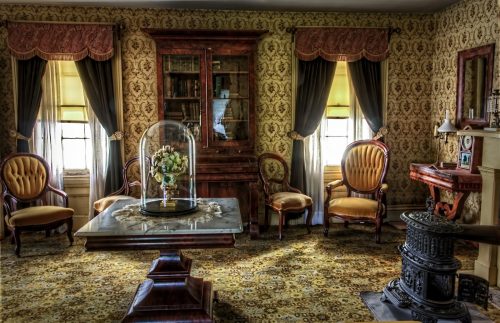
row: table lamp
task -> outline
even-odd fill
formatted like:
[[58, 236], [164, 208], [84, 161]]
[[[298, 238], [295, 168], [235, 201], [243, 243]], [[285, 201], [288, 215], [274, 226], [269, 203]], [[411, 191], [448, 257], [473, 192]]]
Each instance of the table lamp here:
[[444, 144], [447, 144], [448, 140], [448, 134], [457, 132], [457, 130], [453, 124], [451, 122], [449, 116], [449, 112], [450, 111], [446, 110], [445, 115], [445, 119], [444, 119], [442, 124], [438, 128], [438, 124], [437, 123], [434, 129], [434, 137], [438, 139], [437, 155], [436, 160], [436, 165], [439, 165], [439, 163], [440, 143], [441, 139], [444, 139]]
[[449, 111], [447, 110], [446, 109], [445, 118], [441, 126], [437, 129], [438, 133], [443, 134], [444, 136], [444, 143], [447, 144], [448, 140], [448, 134], [457, 132], [457, 130], [453, 124], [451, 122], [449, 118]]

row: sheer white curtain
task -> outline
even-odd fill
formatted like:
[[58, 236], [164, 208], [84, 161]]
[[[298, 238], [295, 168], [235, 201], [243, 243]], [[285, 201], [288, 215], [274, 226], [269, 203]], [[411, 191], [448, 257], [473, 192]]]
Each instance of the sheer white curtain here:
[[306, 186], [309, 191], [304, 193], [308, 195], [313, 199], [313, 212], [312, 225], [323, 223], [324, 186], [323, 184], [324, 180], [323, 172], [324, 166], [322, 155], [321, 143], [322, 131], [325, 127], [323, 126], [325, 119], [323, 119], [316, 131], [304, 140], [305, 151], [304, 155], [305, 163], [305, 171], [307, 175]]
[[[43, 157], [49, 165], [51, 172], [51, 185], [59, 189], [63, 189], [63, 160], [61, 135], [62, 129], [58, 117], [60, 102], [60, 93], [59, 66], [56, 61], [48, 61], [44, 75], [42, 79], [42, 87], [43, 91], [38, 119], [34, 132], [34, 145], [35, 153]], [[56, 200], [50, 201], [58, 204], [62, 203], [61, 198], [52, 194], [51, 198]]]
[[97, 118], [90, 107], [88, 100], [86, 100], [88, 111], [91, 141], [93, 154], [89, 178], [90, 185], [89, 202], [89, 220], [94, 216], [93, 206], [94, 202], [104, 196], [104, 190], [107, 165], [108, 139], [105, 130], [98, 121]]
[[373, 137], [373, 132], [368, 125], [363, 115], [362, 111], [355, 94], [354, 87], [352, 86], [351, 79], [349, 75], [349, 68], [347, 71], [349, 88], [350, 110], [349, 123], [348, 130], [349, 128], [348, 139], [348, 143], [358, 140], [369, 139]]

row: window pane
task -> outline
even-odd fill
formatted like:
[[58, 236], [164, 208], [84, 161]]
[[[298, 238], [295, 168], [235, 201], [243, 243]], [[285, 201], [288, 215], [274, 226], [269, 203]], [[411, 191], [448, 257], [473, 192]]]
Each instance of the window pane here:
[[62, 105], [75, 105], [73, 106], [85, 105], [83, 86], [79, 77], [77, 76], [63, 76], [61, 80]]
[[61, 121], [79, 121], [84, 122], [88, 120], [86, 107], [61, 107]]
[[349, 118], [350, 114], [350, 107], [348, 106], [343, 107], [341, 106], [327, 106], [326, 111], [326, 117], [331, 118]]
[[329, 97], [327, 102], [327, 106], [349, 106], [350, 102], [349, 97], [349, 87], [347, 73], [347, 62], [337, 62], [334, 76], [333, 80], [329, 94]]
[[61, 99], [62, 105], [85, 105], [84, 96], [83, 86], [78, 73], [75, 63], [72, 61], [60, 61], [59, 64], [60, 68], [61, 90]]
[[[90, 170], [90, 166], [92, 163], [93, 154], [92, 153], [92, 147], [91, 140], [89, 139], [85, 139], [86, 147], [86, 166], [85, 168]], [[105, 162], [103, 161], [102, 161], [103, 163]]]
[[63, 153], [63, 157], [64, 169], [86, 169], [86, 158], [85, 154], [86, 148], [85, 139], [62, 139]]
[[326, 136], [338, 136], [347, 137], [348, 133], [348, 119], [327, 119], [327, 129], [325, 133]]
[[62, 127], [62, 134], [63, 138], [84, 138], [85, 132], [84, 133], [85, 125], [84, 123], [61, 123]]
[[348, 143], [347, 137], [325, 137], [323, 144], [323, 153], [325, 165], [340, 165], [341, 163], [342, 156]]
[[362, 121], [362, 138], [358, 138], [361, 139], [370, 139], [372, 136], [372, 132], [365, 118], [363, 118]]

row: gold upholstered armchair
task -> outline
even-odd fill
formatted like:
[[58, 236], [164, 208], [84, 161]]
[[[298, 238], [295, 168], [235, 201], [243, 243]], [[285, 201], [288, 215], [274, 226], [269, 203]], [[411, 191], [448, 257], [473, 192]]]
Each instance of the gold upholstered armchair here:
[[309, 234], [312, 218], [312, 200], [309, 196], [305, 195], [298, 189], [290, 186], [288, 179], [289, 175], [288, 167], [284, 159], [279, 155], [272, 153], [264, 153], [258, 157], [258, 164], [259, 174], [264, 193], [265, 201], [265, 222], [267, 227], [269, 225], [268, 210], [272, 210], [279, 215], [279, 239], [282, 240], [282, 231], [286, 218], [287, 214], [303, 212], [307, 211], [307, 218], [306, 223]]
[[[50, 236], [50, 231], [64, 224], [67, 224], [67, 236], [71, 245], [73, 241], [72, 231], [74, 210], [68, 207], [68, 197], [66, 193], [50, 185], [50, 168], [44, 159], [38, 155], [27, 153], [13, 153], [4, 158], [0, 166], [0, 177], [2, 185], [2, 195], [6, 226], [12, 233], [12, 242], [15, 242], [15, 255], [20, 256], [21, 244], [20, 233], [24, 231], [46, 231], [46, 236]], [[48, 205], [49, 197], [49, 191], [63, 198], [63, 206]]]
[[[344, 226], [348, 226], [349, 222], [356, 221], [366, 221], [375, 223], [375, 231], [376, 243], [380, 243], [381, 228], [386, 212], [385, 200], [384, 196], [389, 186], [384, 182], [388, 167], [389, 159], [389, 149], [383, 142], [375, 140], [363, 140], [356, 141], [348, 145], [343, 155], [341, 166], [342, 179], [331, 182], [326, 187], [327, 196], [325, 200], [324, 209], [324, 235], [328, 236], [330, 217], [337, 217], [344, 220]], [[347, 191], [347, 197], [333, 198], [332, 193], [334, 189], [344, 184]]]
[[94, 210], [94, 216], [98, 215], [116, 201], [126, 199], [133, 199], [136, 197], [140, 197], [140, 190], [141, 182], [138, 180], [133, 180], [135, 174], [140, 174], [139, 163], [139, 157], [133, 157], [126, 162], [122, 170], [123, 184], [117, 191], [113, 192], [107, 196], [100, 199], [94, 202], [93, 206]]

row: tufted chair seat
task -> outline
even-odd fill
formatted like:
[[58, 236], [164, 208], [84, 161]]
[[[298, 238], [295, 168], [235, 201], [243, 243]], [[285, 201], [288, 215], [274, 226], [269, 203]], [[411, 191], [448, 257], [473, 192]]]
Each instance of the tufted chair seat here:
[[24, 226], [46, 224], [53, 222], [67, 219], [73, 217], [74, 210], [70, 208], [61, 207], [55, 206], [36, 206], [19, 210], [11, 213], [11, 217], [8, 219], [7, 224], [14, 226]]
[[312, 199], [308, 196], [300, 193], [292, 192], [277, 192], [279, 193], [272, 194], [269, 199], [269, 202], [272, 208], [279, 210], [305, 210], [308, 206], [312, 205]]
[[95, 214], [96, 215], [102, 212], [116, 201], [121, 200], [134, 199], [134, 197], [126, 195], [111, 195], [106, 197], [105, 197], [98, 200], [94, 202], [93, 206]]
[[[20, 233], [24, 231], [40, 231], [45, 230], [47, 237], [51, 230], [65, 224], [67, 225], [67, 235], [71, 245], [73, 242], [72, 230], [74, 209], [68, 208], [68, 197], [66, 193], [51, 186], [50, 183], [50, 170], [45, 160], [38, 155], [26, 153], [16, 153], [8, 156], [3, 160], [0, 166], [0, 176], [2, 187], [2, 191], [3, 207], [6, 212], [5, 221], [7, 227], [12, 233], [12, 241], [16, 243], [15, 252], [19, 257], [21, 245]], [[63, 205], [46, 205], [49, 198], [49, 192], [63, 197]]]
[[350, 217], [355, 218], [359, 216], [368, 217], [375, 219], [377, 214], [378, 209], [378, 205], [377, 201], [369, 199], [363, 198], [349, 197], [351, 198], [341, 198], [333, 199], [330, 204], [327, 212], [336, 214], [345, 218]]
[[[388, 191], [388, 186], [384, 181], [388, 167], [389, 157], [389, 148], [383, 143], [376, 140], [364, 140], [354, 142], [347, 146], [342, 159], [341, 165], [342, 179], [331, 182], [326, 187], [327, 195], [324, 206], [324, 235], [328, 236], [330, 217], [337, 217], [343, 219], [346, 227], [350, 221], [366, 221], [375, 223], [376, 242], [380, 243], [380, 236], [382, 221], [386, 214], [386, 208], [384, 202], [384, 194]], [[332, 191], [339, 186], [345, 186], [347, 190], [347, 197], [336, 198], [332, 198]]]
[[309, 196], [305, 195], [299, 190], [289, 185], [288, 178], [289, 173], [287, 164], [281, 156], [273, 153], [265, 153], [259, 156], [258, 162], [259, 174], [264, 192], [265, 198], [265, 218], [266, 226], [269, 225], [268, 209], [272, 210], [279, 214], [279, 239], [282, 240], [282, 230], [287, 214], [294, 213], [299, 213], [307, 211], [307, 217], [306, 221], [308, 233], [309, 232], [312, 218], [312, 209], [313, 201]]
[[[94, 216], [95, 216], [102, 212], [117, 200], [134, 199], [134, 188], [141, 186], [141, 182], [137, 180], [133, 181], [130, 180], [134, 167], [139, 167], [139, 157], [133, 157], [125, 163], [122, 173], [123, 179], [123, 183], [121, 187], [116, 191], [98, 200], [93, 203], [94, 212]], [[137, 174], [139, 171], [137, 168]]]

